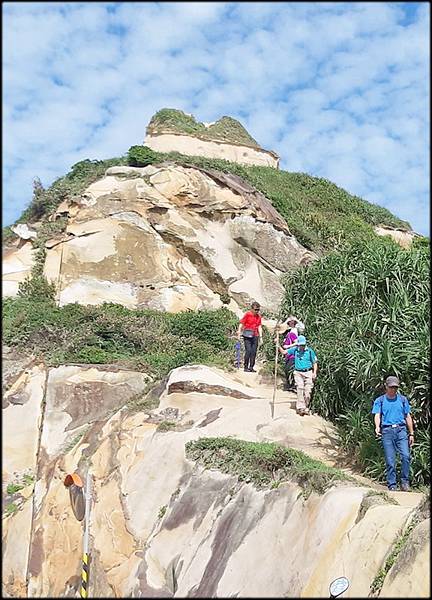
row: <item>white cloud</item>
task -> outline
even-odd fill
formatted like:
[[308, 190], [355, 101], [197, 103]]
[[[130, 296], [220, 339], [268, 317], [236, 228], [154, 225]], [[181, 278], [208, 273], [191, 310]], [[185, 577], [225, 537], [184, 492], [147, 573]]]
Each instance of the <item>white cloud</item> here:
[[38, 174], [46, 186], [82, 158], [105, 158], [124, 154], [130, 145], [142, 143], [148, 121], [155, 111], [166, 106], [192, 112], [200, 120], [213, 121], [226, 114], [239, 118], [259, 142], [281, 154], [281, 167], [325, 177], [353, 193], [385, 206], [423, 233], [428, 233], [429, 121], [429, 6], [420, 3], [406, 25], [403, 3], [225, 3], [221, 2], [115, 3], [39, 3], [4, 3], [4, 111], [4, 223], [15, 220], [31, 199], [32, 178]]

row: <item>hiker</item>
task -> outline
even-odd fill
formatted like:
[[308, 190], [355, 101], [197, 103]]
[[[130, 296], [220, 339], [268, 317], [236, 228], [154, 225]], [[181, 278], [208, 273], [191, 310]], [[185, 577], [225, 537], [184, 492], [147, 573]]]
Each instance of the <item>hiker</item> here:
[[396, 453], [399, 453], [401, 460], [401, 491], [409, 491], [410, 448], [414, 442], [413, 422], [410, 412], [410, 406], [407, 398], [398, 392], [400, 383], [398, 378], [390, 375], [385, 381], [385, 394], [375, 399], [372, 409], [374, 416], [375, 432], [377, 437], [381, 438], [385, 457], [387, 486], [389, 490], [393, 491], [397, 489], [396, 485], [397, 481], [396, 472]]
[[[286, 353], [285, 358], [285, 363], [284, 367], [286, 382], [284, 386], [284, 391], [295, 391], [294, 378], [294, 355]], [[288, 332], [287, 332], [281, 347], [286, 348], [294, 346], [297, 340], [298, 336], [298, 331], [296, 327], [297, 319], [293, 316], [289, 316], [286, 321], [289, 328]]]
[[295, 331], [296, 335], [300, 335], [304, 334], [305, 328], [305, 324], [296, 317], [290, 314], [280, 327], [280, 332], [286, 335], [291, 331]]
[[245, 349], [244, 364], [244, 372], [257, 372], [254, 368], [257, 350], [258, 348], [258, 340], [262, 343], [262, 320], [260, 314], [260, 304], [257, 302], [253, 302], [251, 306], [251, 310], [245, 313], [240, 322], [237, 334], [238, 341], [242, 335], [243, 337]]
[[295, 343], [291, 347], [285, 348], [280, 347], [279, 350], [285, 355], [294, 355], [294, 378], [297, 390], [296, 412], [301, 416], [310, 414], [309, 405], [313, 385], [317, 375], [317, 358], [313, 349], [307, 346], [307, 341], [304, 335], [300, 335]]

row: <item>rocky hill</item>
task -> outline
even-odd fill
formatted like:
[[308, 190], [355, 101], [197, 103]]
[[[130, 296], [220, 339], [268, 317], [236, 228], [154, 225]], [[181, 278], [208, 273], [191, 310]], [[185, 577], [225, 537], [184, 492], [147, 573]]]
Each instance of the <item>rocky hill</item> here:
[[[266, 154], [238, 123], [226, 117], [208, 126], [178, 111], [162, 110], [149, 122], [148, 136], [164, 140], [163, 152], [151, 145], [131, 147], [127, 156], [103, 161], [83, 160], [46, 190], [36, 181], [32, 203], [17, 223], [3, 231], [3, 284], [5, 333], [3, 395], [3, 591], [8, 597], [77, 596], [80, 584], [83, 525], [73, 515], [65, 474], [90, 472], [94, 484], [90, 524], [90, 597], [327, 597], [329, 581], [344, 574], [352, 583], [345, 597], [429, 597], [429, 518], [423, 493], [392, 493], [348, 469], [333, 426], [316, 414], [304, 420], [291, 409], [294, 396], [278, 392], [272, 417], [273, 386], [260, 363], [258, 375], [233, 370], [232, 334], [239, 315], [252, 300], [261, 301], [266, 317], [276, 317], [282, 300], [284, 275], [316, 261], [333, 249], [387, 235], [408, 246], [416, 235], [404, 221], [320, 178], [285, 172], [251, 159]], [[189, 155], [168, 144], [170, 135], [188, 138]], [[266, 343], [272, 344], [272, 330], [266, 332]], [[250, 153], [240, 161], [239, 147]]]

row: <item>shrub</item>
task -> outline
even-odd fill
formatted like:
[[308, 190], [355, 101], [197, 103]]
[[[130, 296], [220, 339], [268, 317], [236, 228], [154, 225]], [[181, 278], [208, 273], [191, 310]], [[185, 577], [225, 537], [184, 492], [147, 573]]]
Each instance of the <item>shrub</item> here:
[[172, 314], [148, 310], [131, 310], [119, 305], [107, 303], [100, 306], [82, 306], [78, 304], [69, 304], [61, 308], [39, 296], [27, 296], [5, 299], [3, 306], [3, 327], [4, 343], [20, 348], [43, 354], [48, 364], [55, 365], [73, 362], [92, 364], [120, 364], [126, 367], [141, 369], [158, 378], [162, 377], [172, 369], [185, 364], [200, 363], [228, 368], [232, 360], [233, 348], [229, 338], [237, 321], [236, 317], [225, 308], [217, 311], [203, 311]]
[[7, 485], [6, 493], [9, 495], [12, 495], [21, 490], [24, 488], [24, 485], [11, 483]]
[[129, 148], [127, 155], [128, 164], [132, 166], [140, 167], [144, 167], [155, 162], [157, 158], [157, 154], [152, 150], [148, 147], [140, 145], [134, 145]]
[[19, 284], [18, 296], [39, 302], [40, 301], [54, 301], [55, 299], [56, 289], [55, 284], [51, 283], [42, 275], [38, 275], [34, 276], [30, 275], [24, 281]]
[[18, 238], [18, 237], [12, 230], [10, 226], [6, 226], [2, 228], [2, 243], [3, 245], [7, 245], [8, 243], [12, 242]]
[[70, 171], [64, 176], [57, 179], [45, 190], [38, 177], [35, 180], [33, 186], [33, 196], [29, 206], [21, 215], [16, 223], [32, 222], [37, 221], [50, 214], [58, 207], [61, 202], [72, 199], [74, 196], [78, 196], [92, 183], [103, 176], [107, 168], [117, 165], [127, 164], [126, 157], [119, 157], [103, 160], [93, 160], [87, 159], [80, 161], [72, 166]]

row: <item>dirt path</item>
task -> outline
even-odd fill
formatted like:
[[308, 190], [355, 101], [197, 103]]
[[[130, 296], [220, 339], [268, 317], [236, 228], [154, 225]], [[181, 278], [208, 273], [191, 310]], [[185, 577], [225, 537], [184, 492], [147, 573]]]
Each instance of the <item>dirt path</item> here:
[[352, 469], [349, 459], [339, 446], [339, 440], [335, 426], [316, 414], [302, 417], [295, 412], [296, 394], [282, 390], [282, 380], [278, 378], [274, 409], [274, 417], [271, 419], [271, 403], [273, 396], [273, 384], [269, 382], [270, 378], [261, 375], [263, 364], [258, 361], [256, 365], [257, 373], [248, 373], [240, 369], [230, 376], [235, 380], [254, 389], [257, 395], [267, 400], [269, 404], [269, 422], [261, 427], [260, 432], [263, 441], [272, 440], [302, 451], [330, 466], [336, 467], [348, 474], [354, 476], [363, 483], [378, 491], [386, 492], [402, 506], [415, 508], [423, 498], [424, 494], [417, 492], [390, 492], [385, 485], [375, 482]]

